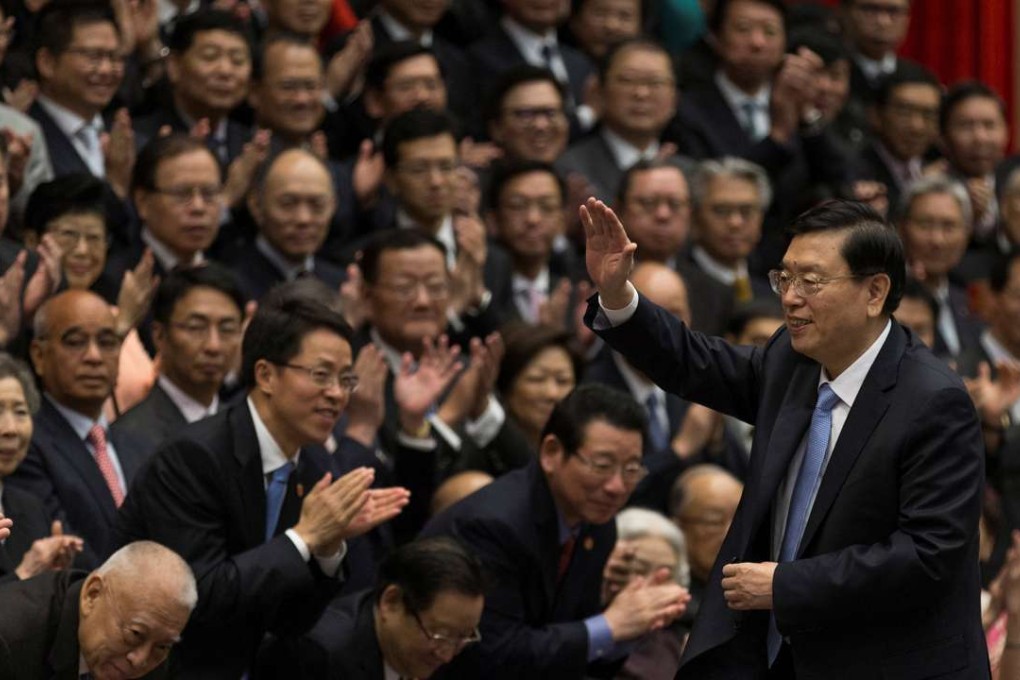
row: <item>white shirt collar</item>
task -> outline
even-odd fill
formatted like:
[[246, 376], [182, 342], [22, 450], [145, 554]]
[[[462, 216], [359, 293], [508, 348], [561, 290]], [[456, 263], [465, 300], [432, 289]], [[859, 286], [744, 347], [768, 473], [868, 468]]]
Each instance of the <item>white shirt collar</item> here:
[[752, 103], [756, 106], [767, 111], [770, 103], [771, 89], [771, 82], [764, 84], [755, 95], [749, 95], [743, 91], [724, 74], [721, 69], [715, 72], [715, 82], [724, 98], [732, 110], [738, 112], [742, 111], [745, 103]]
[[[456, 265], [457, 249], [456, 237], [453, 225], [453, 216], [449, 213], [444, 218], [434, 236], [446, 249], [447, 269], [452, 272]], [[402, 208], [398, 208], [396, 214], [396, 223], [399, 228], [411, 228], [418, 229], [426, 233], [428, 232]]]
[[262, 235], [256, 237], [255, 246], [283, 276], [285, 281], [292, 281], [296, 279], [300, 273], [305, 271], [310, 272], [314, 272], [314, 255], [308, 254], [300, 264], [295, 264], [288, 259], [268, 242]]
[[158, 376], [158, 384], [177, 407], [188, 423], [192, 423], [217, 413], [219, 408], [219, 398], [216, 394], [208, 407], [202, 404], [186, 393], [177, 386], [168, 378], [163, 373]]
[[874, 60], [866, 57], [858, 53], [853, 53], [854, 60], [869, 81], [874, 81], [883, 76], [889, 75], [896, 71], [897, 64], [897, 59], [895, 53], [888, 53], [879, 60]]
[[70, 139], [74, 139], [82, 128], [90, 125], [101, 132], [104, 128], [103, 118], [98, 114], [94, 115], [90, 120], [86, 120], [70, 110], [44, 95], [40, 94], [37, 98], [38, 103], [48, 113], [62, 133]]
[[734, 285], [738, 278], [747, 276], [747, 267], [745, 262], [739, 263], [736, 269], [732, 269], [712, 257], [705, 249], [698, 245], [694, 245], [691, 250], [691, 256], [699, 266], [702, 269], [713, 278], [727, 285]]
[[94, 425], [98, 424], [102, 427], [104, 431], [108, 431], [109, 424], [106, 419], [105, 415], [101, 413], [98, 419], [93, 419], [87, 416], [69, 408], [57, 402], [48, 392], [45, 396], [64, 418], [72, 428], [81, 441], [85, 441], [89, 432]]
[[661, 388], [636, 372], [630, 365], [623, 356], [613, 350], [611, 355], [614, 362], [635, 401], [644, 407], [649, 395], [653, 393], [657, 394], [659, 403], [664, 404], [665, 393]]
[[543, 267], [534, 279], [530, 279], [520, 273], [515, 271], [512, 275], [512, 288], [514, 292], [527, 291], [534, 289], [545, 294], [549, 294], [550, 280], [550, 273], [548, 267]]
[[500, 22], [502, 27], [521, 53], [527, 63], [532, 65], [545, 67], [546, 63], [541, 49], [547, 45], [558, 49], [558, 42], [556, 30], [551, 29], [542, 34], [538, 34], [525, 27], [508, 16], [504, 15]]
[[165, 25], [178, 18], [192, 13], [198, 10], [200, 6], [200, 0], [190, 0], [186, 9], [182, 12], [172, 0], [158, 0], [157, 8], [158, 14], [158, 18], [160, 25]]
[[[170, 248], [156, 238], [146, 225], [141, 232], [141, 237], [143, 241], [151, 250], [155, 258], [167, 273], [181, 263], [179, 258], [174, 254]], [[204, 254], [200, 251], [195, 254], [188, 266], [194, 266], [200, 264], [204, 261]]]
[[[377, 12], [377, 15], [384, 28], [391, 38], [395, 41], [415, 40], [414, 36], [408, 28], [384, 9], [380, 8]], [[434, 35], [432, 29], [425, 29], [418, 40], [419, 44], [424, 47], [429, 48], [433, 46]]]
[[300, 448], [295, 452], [291, 460], [287, 457], [262, 420], [251, 398], [249, 396], [246, 401], [253, 421], [259, 447], [262, 464], [262, 470], [264, 475], [270, 474], [289, 461], [297, 466], [300, 454]]
[[833, 391], [847, 407], [852, 407], [855, 400], [872, 366], [891, 331], [891, 321], [887, 321], [885, 328], [869, 348], [835, 379], [830, 379], [823, 365], [818, 386], [828, 383]]
[[641, 160], [652, 160], [659, 151], [660, 145], [656, 139], [643, 150], [638, 148], [604, 125], [599, 132], [614, 158], [618, 168], [626, 170]]
[[375, 346], [382, 352], [384, 358], [391, 371], [395, 375], [399, 374], [401, 363], [401, 353], [395, 348], [383, 340], [374, 326], [369, 330], [370, 339]]

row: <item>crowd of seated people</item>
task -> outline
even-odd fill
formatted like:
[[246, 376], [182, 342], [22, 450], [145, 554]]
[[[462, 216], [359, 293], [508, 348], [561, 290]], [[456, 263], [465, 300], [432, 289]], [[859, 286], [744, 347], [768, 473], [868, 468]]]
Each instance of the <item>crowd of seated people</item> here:
[[[171, 677], [596, 677], [672, 678], [703, 589], [741, 495], [753, 432], [749, 424], [665, 392], [584, 326], [589, 296], [578, 207], [591, 195], [614, 207], [637, 247], [634, 288], [695, 330], [763, 347], [785, 322], [768, 274], [779, 265], [792, 218], [833, 197], [867, 202], [885, 216], [904, 244], [909, 279], [895, 319], [961, 374], [982, 420], [988, 497], [981, 528], [985, 623], [993, 674], [1020, 674], [1020, 431], [1020, 162], [1008, 155], [1009, 125], [1002, 96], [978, 80], [944, 83], [922, 64], [898, 56], [909, 26], [912, 0], [847, 0], [821, 4], [762, 0], [310, 0], [306, 1], [9, 0], [0, 8], [0, 592], [48, 575], [47, 598], [83, 592], [107, 602], [109, 577], [167, 563], [174, 611], [165, 652], [139, 662], [91, 659], [87, 642], [58, 651], [98, 679], [106, 662], [137, 678], [165, 659]], [[8, 678], [4, 648], [23, 638], [0, 623], [0, 676]], [[38, 665], [21, 659], [9, 677], [39, 677]], [[191, 566], [195, 587], [179, 564], [148, 541], [170, 548]]]

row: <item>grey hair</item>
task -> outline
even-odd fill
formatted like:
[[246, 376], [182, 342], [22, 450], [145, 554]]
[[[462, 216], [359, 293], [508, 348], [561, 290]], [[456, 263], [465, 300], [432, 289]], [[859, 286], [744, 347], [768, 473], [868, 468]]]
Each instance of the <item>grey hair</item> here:
[[196, 581], [192, 570], [186, 561], [175, 552], [160, 544], [152, 541], [137, 541], [121, 547], [94, 572], [101, 576], [117, 576], [136, 583], [148, 578], [157, 581], [153, 585], [157, 585], [170, 589], [177, 588], [177, 602], [190, 611], [194, 611], [198, 598]]
[[672, 575], [674, 580], [681, 585], [687, 587], [690, 582], [690, 570], [685, 537], [676, 525], [660, 513], [641, 508], [631, 507], [620, 512], [616, 518], [618, 536], [619, 540], [630, 540], [647, 537], [656, 537], [665, 540], [670, 546], [677, 557], [677, 565]]
[[719, 159], [711, 159], [703, 161], [699, 164], [691, 182], [691, 198], [695, 207], [700, 206], [704, 201], [710, 183], [717, 177], [728, 177], [745, 180], [756, 186], [760, 199], [760, 206], [763, 212], [767, 210], [771, 204], [773, 196], [772, 188], [767, 174], [761, 166], [741, 158], [729, 156]]
[[25, 363], [5, 352], [0, 352], [0, 379], [13, 378], [20, 383], [28, 409], [34, 415], [40, 407], [40, 396], [35, 384], [33, 375]]
[[909, 215], [914, 202], [919, 198], [929, 195], [945, 194], [951, 196], [958, 204], [966, 226], [970, 228], [972, 224], [973, 213], [970, 199], [966, 189], [960, 182], [943, 175], [936, 175], [928, 177], [923, 177], [909, 184], [901, 196], [898, 216], [900, 221], [905, 220]]

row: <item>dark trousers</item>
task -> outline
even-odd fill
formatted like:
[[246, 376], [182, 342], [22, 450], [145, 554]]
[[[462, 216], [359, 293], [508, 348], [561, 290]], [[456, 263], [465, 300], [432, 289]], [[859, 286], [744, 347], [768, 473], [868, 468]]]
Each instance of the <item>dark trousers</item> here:
[[768, 680], [795, 680], [796, 676], [790, 648], [788, 644], [784, 642], [781, 647], [775, 663], [769, 670], [768, 675]]

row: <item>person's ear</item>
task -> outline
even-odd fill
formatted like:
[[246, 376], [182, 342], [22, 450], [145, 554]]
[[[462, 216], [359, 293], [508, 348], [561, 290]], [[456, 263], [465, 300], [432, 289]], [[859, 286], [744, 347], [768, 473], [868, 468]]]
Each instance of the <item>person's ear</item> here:
[[891, 280], [887, 273], [879, 273], [871, 276], [868, 285], [868, 316], [871, 318], [876, 318], [882, 315], [884, 306], [891, 289]]
[[554, 472], [562, 463], [565, 456], [565, 450], [561, 442], [555, 435], [550, 434], [545, 436], [540, 444], [539, 457], [539, 461], [542, 468], [545, 473], [550, 474]]
[[36, 53], [35, 62], [36, 68], [40, 78], [45, 80], [52, 79], [56, 69], [56, 65], [57, 57], [47, 48], [40, 48]]
[[271, 396], [275, 390], [275, 385], [277, 372], [271, 362], [265, 359], [258, 359], [254, 366], [254, 375], [256, 388], [266, 396]]
[[385, 588], [379, 599], [379, 610], [384, 619], [387, 616], [395, 616], [402, 613], [405, 609], [403, 601], [403, 593], [400, 587], [393, 583]]
[[106, 589], [102, 576], [94, 572], [86, 578], [80, 593], [79, 604], [82, 617], [88, 617], [95, 611], [98, 601]]

